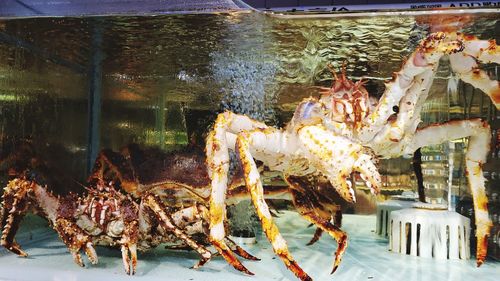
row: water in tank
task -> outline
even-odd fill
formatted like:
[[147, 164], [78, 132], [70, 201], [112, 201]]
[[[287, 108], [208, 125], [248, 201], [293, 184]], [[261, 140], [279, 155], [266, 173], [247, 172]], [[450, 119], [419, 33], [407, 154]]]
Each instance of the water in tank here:
[[[140, 196], [162, 185], [182, 181], [183, 193], [166, 188], [158, 193], [168, 198], [162, 203], [173, 209], [199, 202], [209, 207], [210, 189], [196, 192], [196, 187], [209, 184], [205, 161], [205, 142], [219, 113], [230, 111], [280, 129], [297, 116], [296, 108], [303, 99], [319, 97], [322, 91], [342, 75], [355, 82], [361, 81], [371, 100], [378, 100], [384, 92], [385, 86], [425, 38], [434, 32], [462, 32], [486, 40], [500, 38], [498, 11], [474, 10], [449, 11], [445, 13], [372, 13], [336, 15], [320, 14], [277, 14], [238, 10], [157, 15], [115, 15], [92, 17], [33, 17], [0, 19], [0, 131], [2, 187], [15, 178], [37, 181], [57, 194], [86, 194], [96, 175], [114, 177], [103, 185], [120, 185], [124, 196]], [[348, 204], [322, 179], [314, 179], [302, 192], [313, 193], [310, 199], [338, 206], [317, 211], [319, 216], [326, 216], [334, 222], [338, 213], [361, 215], [374, 214], [377, 203], [395, 196], [416, 198], [421, 191], [426, 202], [449, 204], [465, 215], [471, 216], [470, 192], [466, 178], [464, 151], [469, 142], [465, 137], [421, 149], [420, 180], [413, 170], [414, 154], [377, 161], [381, 179], [380, 193], [375, 197], [359, 175], [349, 176], [355, 189], [356, 204]], [[490, 124], [492, 137], [488, 161], [482, 166], [487, 180], [486, 189], [494, 231], [498, 231], [500, 179], [500, 114], [488, 96], [458, 78], [445, 57], [436, 72], [429, 94], [422, 107], [420, 128], [436, 123], [480, 117]], [[284, 192], [268, 203], [274, 216], [282, 217], [282, 210], [299, 211], [287, 186], [296, 179], [286, 182], [283, 173], [269, 168], [258, 161], [256, 167], [267, 191], [280, 190]], [[226, 197], [249, 196], [241, 175], [248, 166], [241, 167], [239, 151], [230, 155], [230, 189]], [[221, 258], [219, 264], [196, 272], [195, 279], [225, 273], [224, 278], [246, 278], [223, 263]], [[254, 215], [233, 215], [237, 218], [230, 223], [234, 227], [251, 217], [242, 227], [257, 231], [260, 238], [256, 247], [263, 246], [270, 251]], [[97, 267], [98, 276], [111, 266], [116, 274], [122, 274], [119, 252], [97, 249], [105, 252], [104, 264]], [[159, 276], [156, 258], [160, 252], [142, 255], [148, 265], [138, 269], [140, 277]], [[294, 278], [279, 261], [269, 258], [278, 270], [261, 278]], [[499, 80], [498, 65], [484, 62], [479, 65], [492, 80]], [[196, 255], [174, 252], [182, 267], [196, 259]], [[307, 221], [298, 235], [309, 241], [315, 228], [307, 228]], [[316, 278], [326, 278], [326, 268], [308, 268]], [[498, 248], [498, 234], [492, 233], [490, 242], [491, 254]], [[376, 271], [370, 270], [366, 277], [359, 268], [355, 276], [372, 278]], [[291, 249], [299, 251], [305, 246], [289, 240]], [[254, 207], [237, 207], [243, 213], [253, 212]], [[73, 267], [68, 253], [62, 261]], [[1, 261], [16, 258], [0, 253]], [[192, 198], [181, 204], [176, 196]], [[401, 105], [393, 113], [389, 120], [396, 119]], [[130, 187], [128, 183], [143, 180], [138, 186]], [[252, 263], [252, 269], [265, 276], [266, 270], [259, 271]], [[44, 260], [43, 251], [33, 259]], [[293, 228], [297, 216], [288, 219]], [[64, 253], [62, 246], [54, 239], [53, 243]], [[313, 252], [298, 258], [304, 262]], [[354, 262], [348, 253], [345, 263]], [[31, 220], [22, 226], [30, 229]], [[34, 265], [43, 268], [43, 260]], [[345, 268], [339, 278], [349, 273]], [[42, 222], [33, 221], [33, 228]]]

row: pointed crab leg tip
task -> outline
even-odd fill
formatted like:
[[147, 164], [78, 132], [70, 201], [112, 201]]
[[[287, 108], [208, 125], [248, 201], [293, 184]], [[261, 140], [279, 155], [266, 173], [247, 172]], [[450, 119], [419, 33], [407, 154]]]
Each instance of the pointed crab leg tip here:
[[338, 268], [338, 264], [337, 266], [334, 266], [330, 274], [334, 274]]
[[88, 242], [86, 246], [85, 250], [87, 257], [91, 263], [92, 264], [96, 265], [98, 262], [98, 258], [95, 249], [92, 245], [92, 243]]
[[249, 255], [245, 257], [247, 260], [257, 261], [261, 261], [261, 259], [252, 255]]
[[484, 257], [480, 257], [476, 259], [476, 261], [477, 267], [480, 267], [484, 262], [485, 258]]
[[306, 276], [299, 278], [303, 281], [312, 281], [313, 280], [310, 276], [306, 275]]
[[28, 257], [28, 254], [19, 247], [12, 247], [8, 249], [11, 251], [12, 251], [18, 255], [18, 256], [23, 257]]
[[240, 270], [243, 272], [248, 275], [252, 276], [255, 275], [254, 273], [245, 268], [243, 269], [245, 270]]
[[82, 260], [81, 256], [77, 253], [78, 254], [74, 254], [73, 258], [75, 263], [81, 267], [85, 267], [85, 265]]

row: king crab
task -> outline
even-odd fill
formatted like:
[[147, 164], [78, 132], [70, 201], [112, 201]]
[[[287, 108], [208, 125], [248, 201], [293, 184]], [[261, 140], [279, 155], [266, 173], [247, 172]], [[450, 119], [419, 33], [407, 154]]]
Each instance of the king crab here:
[[[102, 179], [94, 181], [83, 197], [72, 193], [62, 196], [56, 196], [50, 191], [45, 183], [51, 181], [44, 164], [38, 164], [32, 167], [33, 161], [38, 163], [29, 144], [22, 144], [21, 150], [2, 160], [2, 164], [13, 162], [18, 163], [17, 167], [24, 167], [23, 172], [19, 169], [15, 170], [14, 178], [9, 181], [3, 192], [0, 213], [0, 245], [22, 257], [28, 256], [15, 241], [15, 235], [25, 214], [31, 212], [46, 218], [67, 247], [77, 265], [84, 266], [81, 252], [85, 253], [92, 264], [96, 264], [98, 259], [93, 245], [116, 246], [121, 248], [123, 264], [127, 274], [135, 274], [137, 264], [137, 250], [145, 251], [162, 243], [177, 244], [176, 247], [191, 248], [202, 257], [194, 268], [200, 267], [212, 258], [213, 254], [206, 248], [208, 242], [208, 207], [196, 200], [186, 200], [181, 204], [170, 204], [155, 193], [146, 191], [135, 197], [116, 190], [114, 182], [105, 183]], [[258, 260], [225, 236], [225, 240], [239, 256], [252, 260]], [[22, 159], [30, 159], [30, 164], [22, 164]]]
[[[226, 194], [229, 163], [229, 150], [235, 150], [243, 167], [245, 181], [265, 233], [272, 245], [274, 251], [297, 277], [303, 280], [312, 280], [298, 265], [289, 253], [286, 243], [273, 221], [264, 197], [265, 191], [254, 159], [259, 160], [272, 170], [281, 171], [289, 184], [294, 185], [289, 179], [295, 176], [323, 175], [345, 200], [354, 203], [355, 197], [351, 182], [347, 179], [352, 172], [358, 172], [375, 194], [380, 188], [380, 176], [373, 162], [376, 156], [389, 158], [412, 153], [418, 148], [460, 138], [469, 138], [469, 147], [466, 154], [467, 175], [473, 196], [477, 229], [477, 266], [485, 261], [488, 232], [492, 224], [488, 217], [484, 180], [481, 167], [486, 161], [491, 136], [488, 124], [478, 119], [453, 121], [417, 129], [423, 104], [426, 99], [441, 57], [448, 55], [452, 69], [461, 79], [486, 93], [500, 109], [500, 89], [498, 81], [490, 80], [485, 71], [479, 69], [477, 61], [484, 63], [500, 63], [500, 49], [493, 40], [487, 41], [463, 34], [437, 32], [423, 40], [390, 82], [386, 83], [386, 89], [379, 101], [372, 104], [362, 82], [355, 83], [347, 79], [344, 72], [340, 78], [336, 76], [331, 88], [324, 88], [321, 97], [305, 99], [298, 105], [292, 119], [284, 129], [277, 129], [239, 114], [225, 112], [218, 115], [213, 128], [207, 139], [206, 149], [208, 170], [211, 180], [210, 213], [210, 241], [222, 255], [237, 260], [223, 240], [225, 236], [224, 227]], [[339, 248], [345, 248], [346, 242], [340, 230], [313, 213], [307, 213], [303, 216], [338, 240]], [[339, 264], [342, 252], [338, 249], [332, 274]], [[245, 269], [241, 262], [238, 267]]]

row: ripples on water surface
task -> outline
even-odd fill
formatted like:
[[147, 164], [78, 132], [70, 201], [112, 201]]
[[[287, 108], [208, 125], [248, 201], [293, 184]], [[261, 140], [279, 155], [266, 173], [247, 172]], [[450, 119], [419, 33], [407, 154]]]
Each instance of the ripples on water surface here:
[[[2, 135], [41, 139], [63, 143], [70, 151], [85, 154], [87, 127], [87, 101], [89, 78], [92, 71], [92, 58], [96, 53], [92, 43], [102, 34], [102, 42], [97, 52], [102, 54], [102, 86], [103, 106], [101, 128], [101, 146], [116, 148], [130, 141], [152, 144], [185, 143], [190, 135], [206, 128], [217, 111], [231, 109], [271, 123], [281, 124], [299, 100], [317, 92], [313, 86], [330, 84], [331, 76], [326, 67], [328, 62], [337, 68], [347, 61], [347, 74], [355, 78], [368, 77], [368, 87], [373, 95], [379, 95], [383, 89], [381, 80], [390, 77], [401, 65], [403, 59], [429, 31], [426, 19], [400, 16], [316, 19], [278, 19], [255, 13], [233, 13], [229, 14], [80, 18], [47, 18], [0, 20], [0, 123]], [[463, 22], [463, 30], [483, 38], [499, 38], [499, 14], [459, 15]], [[72, 165], [76, 169], [82, 164], [79, 160]], [[448, 76], [446, 67], [439, 75]], [[432, 16], [433, 22], [441, 16]]]

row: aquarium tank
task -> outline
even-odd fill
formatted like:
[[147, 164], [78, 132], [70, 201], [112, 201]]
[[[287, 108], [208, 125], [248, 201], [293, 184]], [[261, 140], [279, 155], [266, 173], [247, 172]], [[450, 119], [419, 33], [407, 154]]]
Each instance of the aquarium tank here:
[[[491, 97], [460, 79], [446, 56], [440, 61], [430, 88], [421, 89], [429, 95], [421, 107], [417, 131], [430, 125], [479, 118], [490, 126], [487, 161], [478, 166], [486, 179], [485, 192], [491, 225], [486, 238], [488, 252], [484, 265], [477, 269], [474, 203], [466, 168], [466, 151], [472, 141], [462, 136], [394, 157], [372, 157], [380, 177], [380, 190], [376, 195], [359, 171], [346, 176], [357, 202], [348, 202], [326, 177], [290, 178], [290, 174], [265, 165], [274, 160], [260, 159], [258, 149], [249, 149], [256, 160], [251, 168], [242, 159], [241, 141], [229, 154], [226, 200], [229, 220], [222, 223], [233, 252], [243, 255], [238, 245], [262, 261], [239, 259], [256, 276], [250, 277], [234, 269], [223, 257], [218, 256], [210, 231], [218, 214], [210, 199], [213, 175], [206, 145], [220, 114], [229, 111], [273, 128], [292, 128], [289, 122], [308, 115], [299, 111], [303, 99], [318, 98], [342, 77], [366, 88], [371, 110], [423, 39], [436, 32], [458, 32], [500, 42], [500, 14], [497, 5], [473, 5], [436, 10], [423, 7], [369, 6], [340, 10], [345, 1], [317, 1], [313, 8], [276, 1], [105, 1], [102, 5], [75, 1], [45, 3], [34, 1], [6, 1], [0, 5], [0, 181], [3, 190], [1, 222], [2, 244], [12, 251], [18, 248], [13, 235], [29, 256], [26, 260], [0, 248], [0, 279], [12, 280], [97, 279], [127, 280], [128, 250], [133, 251], [121, 236], [128, 227], [127, 220], [121, 218], [128, 203], [135, 205], [139, 250], [136, 274], [139, 278], [183, 280], [298, 280], [283, 254], [272, 250], [285, 241], [297, 264], [315, 280], [422, 279], [495, 280], [500, 264], [500, 113]], [[457, 213], [470, 220], [470, 253], [466, 262], [450, 258], [442, 262], [432, 258], [412, 259], [408, 243], [408, 256], [388, 251], [388, 238], [375, 235], [378, 210], [399, 200], [426, 203], [428, 208]], [[67, 249], [64, 243], [77, 241], [65, 236], [73, 227], [58, 232], [59, 222], [54, 216], [74, 219], [74, 224], [89, 226], [80, 230], [94, 242], [99, 262], [94, 266], [90, 248]], [[491, 81], [500, 81], [499, 64], [483, 61], [478, 66]], [[345, 244], [344, 233], [350, 244], [337, 271], [330, 277], [335, 250]], [[251, 174], [257, 171], [263, 184], [263, 198], [252, 201]], [[190, 269], [206, 247], [213, 258], [200, 268]], [[265, 235], [275, 237], [278, 230], [285, 238], [270, 244]], [[405, 105], [396, 106], [389, 120], [395, 120]], [[453, 243], [449, 227], [444, 230], [446, 244]], [[81, 249], [85, 270], [75, 264]], [[275, 147], [276, 140], [268, 136], [268, 147]], [[337, 161], [338, 168], [344, 166], [348, 158]], [[269, 220], [275, 221], [277, 228], [269, 227]], [[306, 157], [304, 166], [315, 162]], [[16, 186], [16, 179], [29, 184]], [[344, 112], [327, 104], [331, 111]], [[217, 140], [226, 142], [226, 134]], [[25, 210], [29, 214], [20, 222]]]

